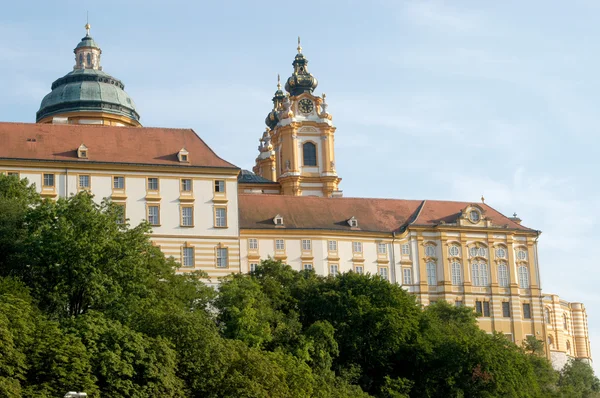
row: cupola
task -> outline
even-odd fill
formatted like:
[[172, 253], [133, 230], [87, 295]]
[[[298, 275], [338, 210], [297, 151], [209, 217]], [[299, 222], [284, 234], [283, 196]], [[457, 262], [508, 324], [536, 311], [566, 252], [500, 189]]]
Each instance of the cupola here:
[[285, 89], [293, 96], [296, 96], [306, 92], [312, 93], [319, 83], [313, 75], [309, 73], [307, 67], [308, 61], [302, 53], [302, 48], [300, 42], [300, 37], [298, 37], [298, 45], [297, 50], [298, 52], [292, 64], [294, 68], [294, 72], [288, 79], [285, 85]]
[[140, 126], [140, 118], [132, 99], [124, 90], [124, 84], [119, 80], [104, 72], [100, 63], [102, 51], [98, 45], [90, 35], [90, 24], [85, 24], [86, 34], [77, 45], [74, 50], [75, 58], [75, 64], [72, 71], [53, 82], [50, 93], [45, 96], [36, 115], [36, 123], [51, 123], [58, 118], [66, 119], [68, 124], [94, 124], [120, 126]]

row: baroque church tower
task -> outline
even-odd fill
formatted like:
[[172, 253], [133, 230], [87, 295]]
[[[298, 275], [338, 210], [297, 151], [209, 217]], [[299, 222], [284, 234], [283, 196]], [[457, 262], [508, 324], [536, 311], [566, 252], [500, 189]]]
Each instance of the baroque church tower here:
[[335, 167], [334, 136], [335, 128], [332, 123], [332, 116], [328, 113], [325, 93], [320, 97], [312, 94], [318, 83], [316, 78], [308, 72], [308, 61], [302, 52], [299, 37], [298, 42], [298, 52], [292, 64], [294, 68], [293, 74], [287, 80], [285, 85], [286, 95], [281, 89], [281, 84], [278, 77], [277, 90], [273, 98], [273, 109], [267, 116], [265, 122], [267, 127], [260, 141], [259, 152], [253, 172], [266, 179], [280, 183], [283, 195], [332, 197], [343, 195], [338, 186], [341, 180], [338, 176]]

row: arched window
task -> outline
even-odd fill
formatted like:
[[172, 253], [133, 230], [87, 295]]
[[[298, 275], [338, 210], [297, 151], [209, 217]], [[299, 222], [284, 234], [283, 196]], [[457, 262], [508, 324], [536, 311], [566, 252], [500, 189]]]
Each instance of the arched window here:
[[436, 286], [437, 285], [437, 281], [436, 264], [432, 262], [428, 262], [426, 265], [427, 277], [428, 285], [432, 286]]
[[316, 146], [313, 142], [307, 142], [303, 144], [303, 162], [304, 166], [317, 166]]
[[87, 63], [88, 67], [92, 67], [92, 60], [91, 55], [89, 52], [87, 55]]
[[553, 348], [553, 345], [554, 343], [552, 335], [548, 335], [547, 343], [549, 348]]
[[569, 353], [570, 355], [571, 351], [571, 345], [569, 340], [566, 341], [566, 345], [567, 353]]
[[509, 281], [507, 268], [506, 264], [502, 263], [498, 266], [498, 280], [499, 286], [504, 287], [508, 287], [509, 285]]
[[479, 266], [478, 263], [473, 263], [472, 266], [472, 285], [475, 286], [480, 286], [479, 270]]
[[544, 317], [546, 325], [551, 323], [550, 310], [547, 308], [545, 308], [544, 311]]
[[83, 66], [83, 54], [80, 53], [79, 56], [79, 62], [78, 62], [81, 67]]
[[568, 331], [568, 319], [566, 314], [563, 314], [563, 326], [564, 330]]
[[454, 285], [458, 285], [462, 284], [461, 269], [461, 264], [457, 262], [453, 262], [451, 265], [451, 269], [452, 283]]
[[519, 282], [519, 286], [522, 288], [529, 288], [529, 279], [528, 268], [525, 266], [519, 266], [518, 269]]

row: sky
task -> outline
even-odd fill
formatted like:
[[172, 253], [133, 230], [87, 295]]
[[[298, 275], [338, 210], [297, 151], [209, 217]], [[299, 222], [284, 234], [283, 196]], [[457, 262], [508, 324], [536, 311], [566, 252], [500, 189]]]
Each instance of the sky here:
[[315, 94], [325, 92], [336, 130], [336, 164], [345, 196], [471, 201], [478, 202], [483, 194], [488, 204], [509, 216], [516, 212], [526, 226], [542, 231], [539, 248], [543, 292], [558, 294], [567, 301], [584, 302], [588, 312], [592, 353], [600, 357], [600, 304], [597, 244], [600, 240], [599, 131], [600, 56], [598, 51], [600, 2], [592, 0], [553, 1], [444, 1], [414, 0], [326, 1], [136, 1], [43, 1], [4, 3], [0, 19], [0, 121], [34, 122], [39, 105], [54, 80], [73, 70], [73, 49], [85, 33], [86, 11], [91, 25], [91, 34], [103, 50], [102, 64], [106, 72], [122, 80], [136, 104], [144, 126], [193, 128], [221, 157], [243, 168], [252, 169], [278, 75], [290, 77], [299, 35], [311, 73], [320, 80]]

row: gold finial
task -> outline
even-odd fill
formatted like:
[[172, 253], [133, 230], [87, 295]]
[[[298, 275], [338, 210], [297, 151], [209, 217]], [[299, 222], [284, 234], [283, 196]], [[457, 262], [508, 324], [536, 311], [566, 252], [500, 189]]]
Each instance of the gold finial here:
[[86, 23], [85, 27], [86, 31], [86, 35], [90, 36], [89, 35], [89, 33], [91, 26], [89, 23], [89, 12], [86, 11]]
[[326, 94], [324, 93], [322, 93], [322, 98], [324, 102], [326, 98]]
[[298, 45], [297, 49], [299, 54], [303, 53], [302, 52], [302, 50], [300, 36], [298, 36]]
[[481, 202], [484, 203], [485, 203], [485, 199], [483, 195], [481, 197]]
[[279, 90], [281, 89], [280, 74], [278, 74], [277, 77], [277, 89]]

